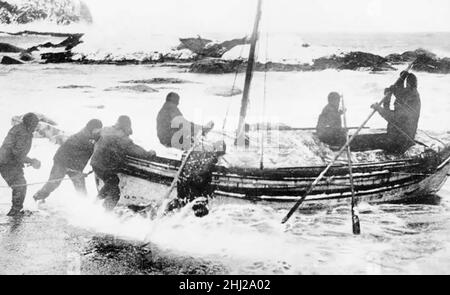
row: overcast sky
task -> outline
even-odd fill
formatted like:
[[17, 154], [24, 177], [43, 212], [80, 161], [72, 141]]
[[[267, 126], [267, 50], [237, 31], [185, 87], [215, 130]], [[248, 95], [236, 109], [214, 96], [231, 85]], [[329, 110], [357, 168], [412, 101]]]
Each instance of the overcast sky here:
[[[263, 0], [264, 28], [269, 31], [278, 32], [338, 31], [343, 32], [421, 32], [450, 31], [450, 0], [295, 0]], [[96, 23], [102, 25], [109, 23], [121, 24], [129, 26], [145, 26], [161, 32], [235, 32], [249, 31], [254, 18], [257, 0], [129, 0], [125, 1], [107, 0], [85, 0], [91, 8]]]

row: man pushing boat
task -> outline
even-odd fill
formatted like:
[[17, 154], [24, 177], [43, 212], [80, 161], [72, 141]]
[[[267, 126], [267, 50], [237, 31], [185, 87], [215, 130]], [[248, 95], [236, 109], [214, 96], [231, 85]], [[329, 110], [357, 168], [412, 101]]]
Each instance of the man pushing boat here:
[[131, 119], [127, 116], [120, 116], [115, 126], [103, 128], [100, 132], [100, 137], [95, 145], [91, 163], [96, 176], [103, 181], [104, 185], [98, 193], [98, 199], [104, 199], [104, 207], [108, 210], [112, 210], [117, 204], [120, 198], [119, 179], [118, 174], [125, 161], [127, 155], [139, 158], [148, 159], [153, 159], [156, 154], [153, 150], [147, 151], [141, 147], [133, 143], [129, 136], [133, 134]]
[[77, 192], [83, 195], [87, 195], [85, 180], [85, 176], [83, 172], [93, 153], [95, 141], [97, 140], [100, 135], [99, 131], [103, 126], [102, 122], [98, 119], [94, 119], [89, 121], [81, 131], [67, 139], [57, 151], [53, 159], [54, 163], [52, 168], [48, 182], [33, 197], [35, 201], [43, 201], [48, 198], [51, 193], [57, 189], [66, 175], [68, 175], [72, 181]]

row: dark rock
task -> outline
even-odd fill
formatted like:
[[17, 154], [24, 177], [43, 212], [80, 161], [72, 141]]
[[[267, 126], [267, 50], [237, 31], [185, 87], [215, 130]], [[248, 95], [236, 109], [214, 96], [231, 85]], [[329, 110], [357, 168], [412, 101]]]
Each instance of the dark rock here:
[[180, 50], [183, 49], [188, 49], [195, 53], [201, 52], [206, 46], [208, 44], [212, 42], [212, 40], [206, 39], [204, 39], [199, 36], [196, 38], [180, 38], [181, 45], [176, 48]]
[[190, 68], [190, 72], [197, 73], [219, 74], [230, 73], [236, 72], [244, 61], [240, 60], [226, 60], [215, 58], [209, 58], [207, 59], [201, 60], [193, 63]]
[[25, 52], [21, 52], [23, 53], [20, 53], [19, 58], [21, 60], [27, 62], [34, 60], [33, 56], [29, 53]]
[[25, 51], [25, 50], [16, 46], [6, 43], [0, 43], [0, 52], [7, 53], [19, 53]]
[[[351, 70], [356, 70], [364, 68], [367, 68], [373, 71], [378, 71], [395, 70], [392, 66], [388, 64], [386, 59], [380, 56], [362, 52], [351, 52], [340, 56], [334, 55], [328, 57], [324, 57], [314, 60], [313, 64], [289, 64], [269, 62], [265, 64], [260, 63], [256, 63], [255, 67], [255, 71], [277, 71], [281, 72], [298, 71], [316, 71], [328, 69]], [[191, 65], [190, 71], [197, 73], [205, 73], [218, 74], [240, 72], [246, 71], [246, 62], [241, 60], [227, 60], [210, 58], [196, 62]]]
[[223, 56], [223, 54], [235, 47], [235, 46], [247, 44], [248, 42], [247, 38], [243, 38], [239, 39], [235, 39], [221, 43], [211, 43], [207, 44], [203, 50], [199, 52], [194, 52], [202, 56], [217, 58], [219, 58]]
[[83, 36], [83, 34], [75, 34], [68, 37], [68, 38], [57, 45], [59, 47], [65, 47], [67, 51], [68, 50], [72, 50], [71, 49], [84, 42], [80, 40]]
[[93, 86], [85, 85], [64, 85], [66, 86], [62, 86], [56, 87], [59, 89], [91, 89], [95, 88]]
[[343, 64], [340, 68], [341, 69], [354, 70], [360, 68], [371, 68], [375, 71], [378, 71], [386, 69], [392, 70], [394, 69], [387, 62], [385, 58], [380, 56], [368, 53], [362, 52], [351, 52], [344, 55], [342, 60]]
[[[269, 71], [281, 72], [302, 71], [311, 71], [315, 70], [312, 65], [306, 64], [291, 64], [279, 63], [269, 62], [265, 64], [257, 62], [255, 66], [255, 70], [264, 72]], [[245, 67], [242, 66], [241, 69], [242, 67], [245, 71]]]
[[448, 58], [439, 59], [437, 58], [433, 58], [428, 55], [419, 55], [415, 60], [415, 62], [413, 68], [414, 71], [433, 73], [442, 74], [449, 74], [450, 72], [450, 59]]
[[82, 43], [81, 39], [83, 35], [84, 34], [75, 34], [68, 36], [66, 39], [61, 42], [57, 44], [56, 44], [49, 42], [31, 47], [27, 49], [27, 53], [28, 52], [38, 51], [41, 48], [60, 48], [64, 47], [66, 49], [65, 50], [69, 51], [78, 45]]
[[348, 70], [357, 70], [363, 68], [369, 68], [373, 71], [377, 71], [394, 70], [392, 66], [388, 64], [388, 60], [386, 58], [376, 55], [368, 53], [362, 52], [351, 52], [346, 54], [337, 56], [338, 55], [333, 55], [329, 57], [324, 57], [314, 60], [313, 65], [313, 70], [321, 70], [333, 68], [333, 69]]
[[23, 64], [23, 62], [19, 60], [17, 60], [8, 56], [4, 56], [1, 61], [0, 63], [6, 65], [12, 65], [19, 64]]
[[72, 58], [73, 54], [69, 51], [65, 51], [67, 52], [48, 53], [41, 54], [41, 58], [46, 61], [44, 62], [46, 63], [61, 63], [72, 62]]
[[387, 56], [386, 59], [393, 64], [408, 63], [415, 62], [412, 70], [423, 72], [446, 74], [450, 73], [450, 58], [438, 58], [437, 55], [429, 51], [422, 49], [416, 49], [418, 50], [405, 52], [402, 54], [392, 54]]
[[194, 38], [180, 39], [181, 45], [176, 49], [189, 49], [194, 53], [200, 56], [205, 57], [220, 58], [225, 53], [233, 48], [238, 45], [248, 44], [249, 40], [246, 38], [235, 39], [227, 41], [220, 43], [214, 43], [212, 40], [204, 39], [199, 36], [198, 38]]
[[424, 49], [418, 49], [414, 51], [407, 51], [401, 54], [391, 54], [387, 56], [386, 57], [387, 61], [396, 64], [401, 63], [412, 62], [420, 56], [424, 55], [430, 58], [435, 59], [438, 57], [433, 53]]

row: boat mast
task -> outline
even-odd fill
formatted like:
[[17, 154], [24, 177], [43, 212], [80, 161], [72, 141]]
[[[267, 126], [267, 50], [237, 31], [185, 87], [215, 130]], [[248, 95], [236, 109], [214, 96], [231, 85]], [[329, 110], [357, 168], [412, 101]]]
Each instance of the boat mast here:
[[255, 61], [255, 57], [256, 45], [258, 40], [259, 32], [259, 26], [262, 13], [262, 0], [258, 0], [256, 19], [255, 20], [253, 31], [251, 38], [251, 44], [246, 73], [245, 83], [241, 105], [239, 121], [236, 140], [236, 145], [239, 143], [243, 144], [245, 136], [245, 120], [247, 113], [251, 83], [253, 76], [253, 72]]

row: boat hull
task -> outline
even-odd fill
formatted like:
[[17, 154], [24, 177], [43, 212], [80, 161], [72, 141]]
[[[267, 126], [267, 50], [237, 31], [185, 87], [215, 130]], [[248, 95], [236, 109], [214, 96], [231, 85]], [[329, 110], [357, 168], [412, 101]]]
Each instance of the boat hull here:
[[[439, 191], [447, 179], [450, 169], [450, 150], [447, 149], [437, 154], [429, 154], [410, 159], [379, 163], [356, 164], [354, 170], [355, 190], [358, 201], [371, 204], [413, 202], [420, 202]], [[213, 183], [215, 187], [215, 201], [226, 202], [239, 200], [244, 201], [269, 203], [277, 207], [289, 207], [303, 195], [324, 167], [307, 167], [263, 170], [217, 167], [213, 175]], [[151, 203], [160, 203], [176, 173], [180, 163], [179, 161], [159, 158], [152, 162], [139, 159], [129, 158], [127, 163], [120, 175], [121, 203], [125, 205], [141, 205]], [[326, 208], [344, 205], [351, 202], [350, 180], [348, 173], [348, 168], [344, 165], [334, 167], [329, 171], [330, 176], [323, 179], [306, 199], [301, 208], [307, 209]]]

